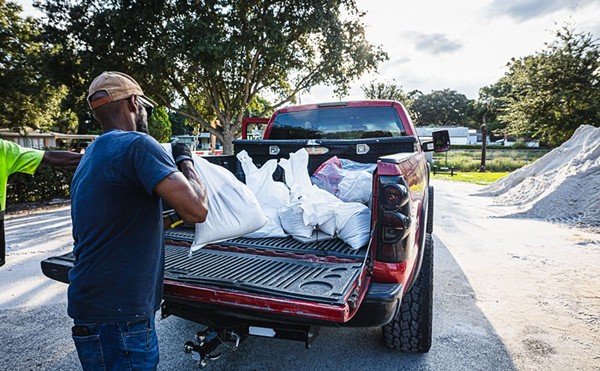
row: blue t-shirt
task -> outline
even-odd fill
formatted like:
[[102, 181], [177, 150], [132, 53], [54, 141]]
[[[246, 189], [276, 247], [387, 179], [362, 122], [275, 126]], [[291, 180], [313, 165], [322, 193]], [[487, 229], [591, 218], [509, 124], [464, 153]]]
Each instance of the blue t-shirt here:
[[71, 214], [73, 222], [74, 253], [75, 257], [74, 268], [69, 272], [70, 284], [68, 290], [68, 313], [71, 318], [96, 322], [131, 321], [147, 318], [158, 310], [161, 301], [164, 270], [164, 247], [161, 199], [153, 191], [158, 183], [177, 169], [172, 158], [156, 140], [146, 134], [113, 130], [98, 137], [87, 149], [75, 173], [71, 187]]

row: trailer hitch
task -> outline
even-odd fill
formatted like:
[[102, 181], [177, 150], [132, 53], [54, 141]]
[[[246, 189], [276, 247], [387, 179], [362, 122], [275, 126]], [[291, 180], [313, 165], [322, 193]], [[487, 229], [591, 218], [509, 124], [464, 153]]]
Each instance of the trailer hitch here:
[[233, 331], [223, 331], [219, 332], [211, 328], [204, 329], [196, 334], [196, 338], [197, 344], [191, 341], [186, 342], [184, 345], [184, 352], [187, 354], [191, 354], [193, 360], [197, 362], [198, 366], [202, 368], [206, 367], [210, 361], [218, 359], [222, 353], [212, 353], [220, 345], [225, 342], [235, 342], [235, 345], [231, 349], [235, 350], [238, 348], [241, 338], [238, 334]]

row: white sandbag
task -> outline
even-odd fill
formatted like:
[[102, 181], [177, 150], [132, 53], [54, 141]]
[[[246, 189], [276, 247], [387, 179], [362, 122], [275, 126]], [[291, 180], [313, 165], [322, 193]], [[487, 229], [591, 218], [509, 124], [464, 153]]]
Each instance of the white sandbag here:
[[246, 185], [238, 180], [231, 172], [220, 166], [211, 163], [193, 153], [194, 166], [205, 185], [208, 198], [208, 214], [204, 223], [195, 223], [195, 238], [190, 251], [195, 251], [208, 244], [214, 243], [241, 236], [255, 231], [261, 228], [268, 220], [254, 195]]
[[289, 190], [285, 184], [274, 181], [272, 177], [274, 172], [277, 167], [277, 160], [268, 160], [261, 168], [257, 168], [246, 151], [242, 151], [236, 155], [242, 166], [246, 180], [246, 184], [254, 194], [267, 217], [269, 221], [259, 230], [244, 236], [250, 238], [279, 237], [285, 237], [287, 235], [282, 227], [278, 212], [280, 209], [288, 207], [290, 199]]
[[338, 197], [345, 202], [353, 202], [368, 203], [371, 199], [373, 184], [372, 186], [373, 176], [371, 172], [364, 170], [349, 171], [343, 170], [344, 176], [338, 185], [339, 195]]
[[311, 188], [312, 184], [308, 172], [309, 153], [303, 148], [293, 153], [290, 153], [289, 157], [293, 178], [293, 184], [299, 187], [299, 188], [307, 190]]
[[313, 233], [315, 226], [311, 225], [305, 225], [304, 220], [304, 212], [298, 201], [288, 207], [280, 210], [279, 213], [281, 224], [284, 230], [289, 234], [296, 237], [310, 238]]
[[343, 203], [338, 206], [336, 210], [336, 222], [337, 236], [341, 239], [355, 250], [360, 248], [368, 243], [370, 236], [370, 232], [371, 216], [370, 209], [361, 203]]
[[190, 250], [194, 251], [210, 243], [214, 243], [244, 235], [260, 229], [268, 220], [254, 195], [245, 184], [241, 182], [228, 170], [220, 166], [212, 164], [199, 156], [193, 155], [194, 166], [206, 186], [208, 197], [208, 214], [204, 223], [196, 223], [195, 228], [195, 238]]
[[263, 208], [263, 211], [267, 217], [268, 221], [263, 227], [256, 231], [248, 234], [245, 234], [244, 237], [251, 238], [283, 237], [289, 236], [282, 228], [280, 219], [278, 209], [274, 208]]
[[335, 210], [342, 201], [328, 192], [321, 189], [313, 185], [309, 190], [310, 191], [304, 193], [300, 205], [304, 212], [304, 221], [305, 225], [310, 225], [317, 226], [318, 229], [331, 236], [335, 235], [336, 231]]

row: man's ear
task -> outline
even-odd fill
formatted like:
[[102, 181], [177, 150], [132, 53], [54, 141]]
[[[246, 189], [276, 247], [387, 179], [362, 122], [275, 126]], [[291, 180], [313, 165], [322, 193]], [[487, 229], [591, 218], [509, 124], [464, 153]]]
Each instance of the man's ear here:
[[128, 101], [128, 105], [130, 110], [136, 113], [138, 112], [138, 104], [135, 95], [133, 95], [129, 97], [127, 101]]

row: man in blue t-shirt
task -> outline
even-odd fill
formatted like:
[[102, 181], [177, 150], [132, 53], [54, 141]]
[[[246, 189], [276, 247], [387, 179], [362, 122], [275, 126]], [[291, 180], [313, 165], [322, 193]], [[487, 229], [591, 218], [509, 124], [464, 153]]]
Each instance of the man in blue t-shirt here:
[[83, 369], [136, 369], [151, 370], [157, 367], [159, 356], [154, 317], [162, 298], [164, 256], [161, 196], [185, 220], [192, 223], [201, 223], [206, 219], [208, 203], [205, 186], [194, 169], [189, 150], [184, 145], [172, 147], [175, 160], [147, 133], [147, 119], [154, 102], [145, 97], [140, 87], [134, 79], [120, 72], [104, 72], [91, 83], [87, 99], [96, 119], [101, 123], [104, 131], [87, 149], [74, 176], [71, 189], [74, 248], [75, 262], [69, 274], [68, 313], [74, 320], [73, 337]]

